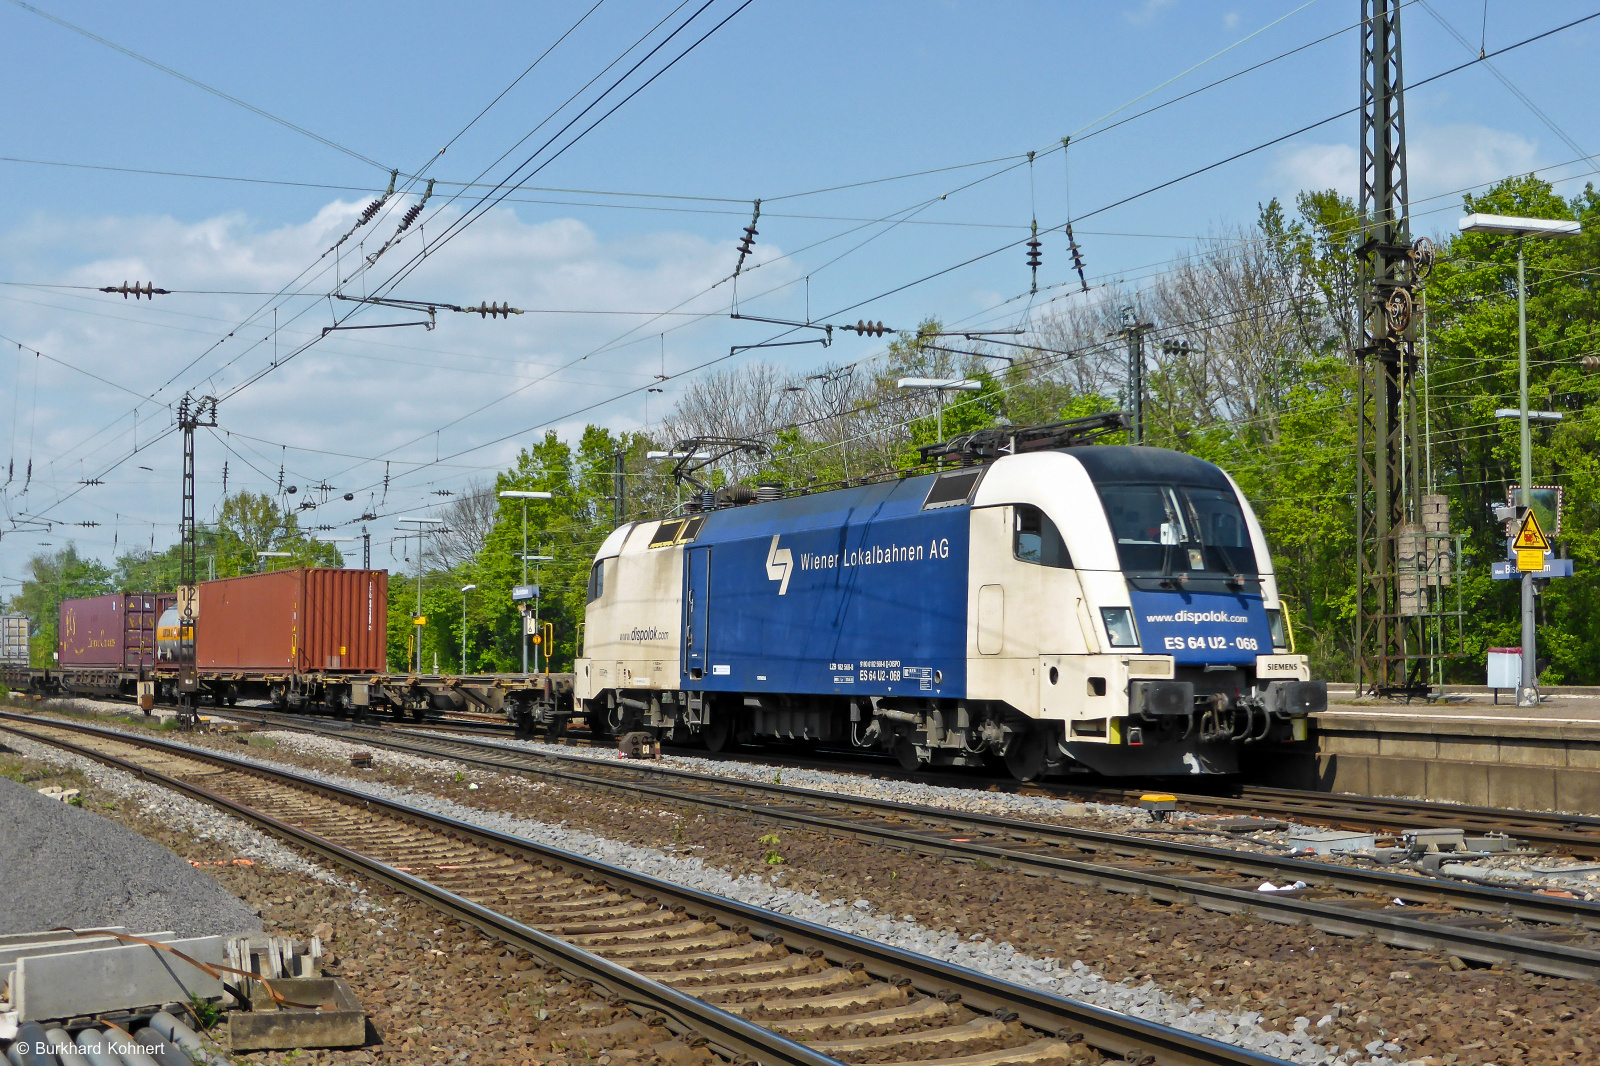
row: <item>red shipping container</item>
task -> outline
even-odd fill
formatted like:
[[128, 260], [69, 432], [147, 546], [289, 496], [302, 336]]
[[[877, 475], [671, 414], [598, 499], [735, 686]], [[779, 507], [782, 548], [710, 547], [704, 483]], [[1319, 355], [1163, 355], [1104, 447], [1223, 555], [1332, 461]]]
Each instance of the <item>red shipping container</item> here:
[[62, 601], [59, 608], [58, 641], [59, 662], [61, 666], [86, 666], [128, 669], [152, 666], [156, 663], [156, 624], [162, 610], [176, 601], [174, 594], [136, 593], [115, 593], [102, 596]]
[[387, 570], [300, 568], [200, 583], [196, 623], [196, 665], [201, 670], [228, 670], [382, 672], [387, 669]]

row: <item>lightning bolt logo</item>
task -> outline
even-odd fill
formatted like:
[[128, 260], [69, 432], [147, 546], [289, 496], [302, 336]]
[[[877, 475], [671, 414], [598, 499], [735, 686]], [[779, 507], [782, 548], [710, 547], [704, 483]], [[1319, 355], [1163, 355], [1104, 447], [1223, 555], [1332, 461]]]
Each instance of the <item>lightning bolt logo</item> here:
[[793, 566], [792, 554], [787, 548], [779, 549], [779, 535], [773, 535], [766, 563], [766, 572], [769, 580], [781, 581], [779, 596], [786, 594]]

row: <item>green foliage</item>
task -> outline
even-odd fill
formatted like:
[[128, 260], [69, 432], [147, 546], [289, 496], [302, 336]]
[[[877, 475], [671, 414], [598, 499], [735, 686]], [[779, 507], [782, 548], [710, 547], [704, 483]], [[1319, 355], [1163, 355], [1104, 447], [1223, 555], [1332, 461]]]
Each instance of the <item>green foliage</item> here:
[[[641, 434], [617, 434], [589, 425], [574, 448], [551, 432], [521, 452], [512, 467], [497, 476], [491, 491], [550, 491], [551, 500], [496, 499], [492, 528], [470, 560], [447, 568], [424, 568], [421, 577], [422, 612], [428, 623], [417, 628], [410, 623], [417, 604], [417, 564], [408, 564], [409, 574], [395, 574], [390, 585], [389, 658], [398, 667], [414, 656], [411, 629], [421, 633], [424, 669], [431, 670], [436, 657], [442, 669], [470, 673], [520, 670], [523, 621], [510, 590], [524, 581], [540, 586], [539, 621], [553, 626], [553, 646], [529, 651], [530, 668], [568, 671], [577, 651], [578, 632], [584, 616], [589, 569], [596, 551], [613, 526], [613, 456], [623, 452], [629, 518], [638, 518], [662, 503], [641, 488], [646, 452], [658, 445]], [[553, 561], [523, 564], [523, 505], [527, 511], [527, 553], [531, 556], [551, 556]], [[466, 626], [466, 662], [462, 662], [462, 626]], [[476, 585], [467, 595], [464, 616], [461, 588]]]
[[[215, 523], [199, 526], [196, 531], [197, 577], [204, 580], [257, 572], [262, 563], [256, 552], [289, 552], [289, 557], [265, 560], [271, 570], [299, 567], [340, 567], [345, 565], [336, 545], [315, 540], [301, 527], [296, 513], [283, 511], [269, 495], [244, 491], [228, 496], [222, 503]], [[181, 571], [181, 545], [175, 544], [158, 552], [132, 549], [117, 558], [115, 588], [128, 591], [170, 592], [177, 588]]]
[[[1590, 622], [1600, 601], [1600, 468], [1594, 447], [1600, 440], [1600, 415], [1594, 375], [1583, 368], [1580, 360], [1600, 348], [1600, 288], [1594, 281], [1600, 250], [1600, 196], [1591, 185], [1567, 202], [1540, 178], [1521, 176], [1504, 180], [1480, 196], [1465, 198], [1465, 211], [1583, 221], [1581, 238], [1524, 241], [1530, 407], [1565, 413], [1558, 426], [1533, 430], [1532, 453], [1535, 484], [1558, 484], [1565, 488], [1563, 531], [1555, 546], [1575, 559], [1575, 577], [1550, 582], [1540, 599], [1539, 653], [1550, 662], [1540, 679], [1547, 683], [1594, 683], [1600, 674], [1600, 634]], [[1507, 487], [1520, 481], [1520, 440], [1516, 420], [1496, 420], [1494, 409], [1518, 405], [1516, 239], [1486, 234], [1461, 234], [1441, 249], [1441, 263], [1427, 289], [1431, 324], [1431, 401], [1435, 475], [1451, 498], [1456, 527], [1466, 531], [1473, 564], [1462, 577], [1468, 656], [1459, 671], [1460, 680], [1480, 680], [1485, 648], [1518, 643], [1517, 582], [1488, 580], [1488, 562], [1504, 557], [1503, 533], [1488, 509], [1507, 502]]]
[[225, 1013], [215, 1004], [207, 1000], [192, 996], [189, 1003], [189, 1011], [197, 1024], [197, 1028], [202, 1031], [209, 1029], [219, 1024], [225, 1018]]

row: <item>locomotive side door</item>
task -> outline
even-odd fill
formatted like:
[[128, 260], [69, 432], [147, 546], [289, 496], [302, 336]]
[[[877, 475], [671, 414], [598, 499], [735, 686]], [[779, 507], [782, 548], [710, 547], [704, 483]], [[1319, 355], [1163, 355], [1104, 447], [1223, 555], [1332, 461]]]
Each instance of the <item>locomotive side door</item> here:
[[685, 671], [692, 680], [704, 677], [706, 669], [709, 602], [709, 575], [712, 549], [708, 547], [690, 547], [687, 552], [687, 578], [685, 596], [684, 643], [683, 658]]

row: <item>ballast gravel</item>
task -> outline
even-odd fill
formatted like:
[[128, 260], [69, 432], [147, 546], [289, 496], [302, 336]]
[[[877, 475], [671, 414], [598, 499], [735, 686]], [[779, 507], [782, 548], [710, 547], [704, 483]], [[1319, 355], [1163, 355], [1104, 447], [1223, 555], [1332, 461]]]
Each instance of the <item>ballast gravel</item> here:
[[[1149, 825], [1149, 815], [1140, 808], [1101, 802], [1086, 803], [1038, 796], [960, 788], [834, 772], [733, 760], [716, 760], [674, 754], [662, 756], [658, 764], [666, 768], [770, 784], [777, 776], [783, 785], [838, 794], [916, 804], [963, 812], [1046, 821], [1090, 818], [1107, 823], [1103, 828], [1114, 831], [1120, 824]], [[599, 763], [615, 763], [618, 757], [615, 751], [595, 749], [592, 753], [572, 746], [497, 737], [492, 745]], [[482, 735], [442, 734], [457, 739], [486, 744]]]
[[[1310, 1064], [1361, 1062], [1387, 1066], [1399, 1060], [1353, 1048], [1337, 1053], [1316, 1041], [1309, 1018], [1289, 1033], [1263, 1028], [1259, 1012], [1235, 1013], [1205, 1009], [1198, 1000], [1185, 1001], [1162, 992], [1152, 981], [1137, 986], [1108, 980], [1079, 961], [1063, 966], [1057, 959], [1033, 957], [1010, 944], [936, 930], [886, 914], [874, 914], [868, 900], [825, 902], [816, 891], [806, 895], [753, 875], [735, 876], [690, 857], [670, 855], [657, 849], [613, 841], [588, 832], [476, 808], [431, 794], [291, 765], [292, 771], [369, 795], [398, 802], [681, 885], [767, 909], [909, 951], [961, 965], [989, 975], [1296, 1062]], [[275, 731], [263, 734], [288, 749], [345, 759], [357, 748], [345, 742], [301, 733]], [[455, 771], [455, 763], [405, 756], [436, 774]], [[271, 760], [238, 756], [265, 766], [283, 767]], [[375, 762], [396, 754], [373, 752]]]
[[354, 883], [341, 878], [251, 826], [202, 803], [89, 758], [6, 733], [0, 739], [4, 746], [34, 761], [76, 770], [98, 787], [122, 799], [136, 803], [141, 811], [160, 823], [189, 834], [201, 841], [215, 841], [227, 847], [234, 856], [310, 877], [325, 883], [354, 887]]
[[[1161, 1002], [1216, 1021], [1210, 1031], [1226, 1040], [1238, 1020], [1272, 1033], [1308, 1032], [1334, 1060], [1411, 1061], [1421, 1066], [1479, 1066], [1516, 1061], [1545, 1066], [1589, 1059], [1600, 1018], [1592, 985], [1497, 969], [1456, 971], [1437, 956], [1373, 946], [1294, 927], [1228, 918], [1184, 906], [1158, 907], [977, 867], [890, 860], [871, 847], [802, 832], [784, 833], [775, 867], [763, 826], [708, 813], [689, 814], [518, 775], [476, 770], [445, 758], [387, 765], [382, 747], [360, 748], [329, 738], [277, 731], [250, 736], [250, 751], [334, 782], [381, 781], [409, 802], [432, 807], [419, 796], [476, 805], [462, 816], [484, 815], [496, 829], [535, 817], [560, 830], [584, 829], [619, 849], [611, 860], [627, 866], [633, 853], [700, 858], [698, 866], [746, 887], [750, 902], [806, 900], [859, 911], [869, 937], [873, 918], [927, 942], [967, 940], [994, 954], [993, 964], [1034, 962], [1063, 974], [1118, 977], [1113, 987], [1129, 992], [1165, 990]], [[343, 769], [354, 750], [371, 750], [375, 769], [353, 772]], [[195, 743], [240, 754], [233, 736], [199, 737]], [[780, 772], [789, 784], [793, 769], [759, 765], [749, 771], [758, 781]], [[684, 877], [680, 880], [716, 892], [718, 883]], [[1001, 958], [997, 946], [1008, 942], [1017, 948]], [[826, 923], [850, 928], [847, 917]], [[1314, 1053], [1289, 1057], [1315, 1062]]]
[[24, 933], [65, 926], [81, 929], [115, 924], [137, 931], [172, 930], [184, 936], [247, 933], [261, 928], [255, 912], [216, 883], [165, 848], [107, 819], [0, 777], [0, 872], [0, 934]]

